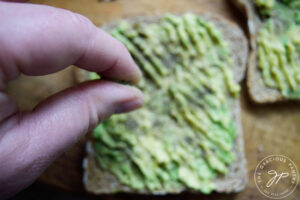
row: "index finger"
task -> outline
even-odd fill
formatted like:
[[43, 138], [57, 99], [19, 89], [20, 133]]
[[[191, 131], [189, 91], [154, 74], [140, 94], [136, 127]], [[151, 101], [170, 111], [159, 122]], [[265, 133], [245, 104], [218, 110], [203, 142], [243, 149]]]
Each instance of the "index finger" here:
[[142, 75], [124, 45], [103, 31], [93, 25], [87, 18], [75, 13], [61, 9], [48, 6], [29, 4], [10, 3], [0, 2], [0, 46], [0, 76], [4, 77], [8, 80], [15, 78], [20, 72], [29, 75], [43, 75], [56, 72], [73, 64], [90, 71], [98, 72], [109, 78], [128, 81], [137, 82]]

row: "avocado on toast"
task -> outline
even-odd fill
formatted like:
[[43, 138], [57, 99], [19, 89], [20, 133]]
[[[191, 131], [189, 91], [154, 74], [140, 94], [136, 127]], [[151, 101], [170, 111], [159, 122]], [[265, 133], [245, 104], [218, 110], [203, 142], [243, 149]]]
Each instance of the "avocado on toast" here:
[[[146, 194], [156, 194], [179, 193], [186, 190], [208, 194], [213, 191], [229, 193], [241, 191], [247, 183], [247, 174], [243, 143], [239, 99], [240, 88], [239, 83], [243, 78], [248, 55], [248, 46], [242, 31], [236, 25], [218, 17], [206, 14], [198, 15], [189, 13], [182, 15], [165, 14], [165, 16], [149, 17], [139, 17], [127, 19], [102, 27], [127, 47], [136, 62], [142, 70], [144, 77], [137, 87], [143, 91], [145, 96], [145, 103], [144, 107], [136, 111], [126, 114], [115, 115], [101, 123], [93, 132], [92, 140], [87, 143], [87, 155], [83, 162], [84, 174], [83, 181], [87, 191], [97, 194], [121, 192], [126, 192]], [[82, 81], [97, 78], [97, 74], [76, 69], [75, 74], [78, 81]]]
[[270, 103], [289, 100], [300, 100], [300, 0], [234, 0], [233, 2], [246, 14], [248, 29], [250, 37], [252, 51], [251, 52], [249, 58], [247, 77], [247, 85], [251, 99], [257, 103]]

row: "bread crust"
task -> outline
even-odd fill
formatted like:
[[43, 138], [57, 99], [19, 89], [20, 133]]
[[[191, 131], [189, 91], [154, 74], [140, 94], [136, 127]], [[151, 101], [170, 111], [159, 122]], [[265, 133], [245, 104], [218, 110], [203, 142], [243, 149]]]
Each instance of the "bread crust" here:
[[[141, 190], [137, 191], [127, 186], [120, 183], [115, 175], [107, 171], [103, 171], [98, 165], [96, 161], [95, 156], [91, 143], [93, 141], [89, 141], [86, 146], [87, 155], [84, 159], [83, 164], [84, 173], [83, 180], [84, 185], [87, 191], [96, 194], [110, 194], [118, 192], [123, 192], [145, 194], [153, 194], [157, 195], [170, 194], [176, 194], [188, 190], [187, 188], [183, 187], [166, 190], [162, 188], [161, 190], [153, 191]], [[229, 171], [225, 176], [221, 176], [215, 179], [216, 189], [217, 192], [224, 193], [238, 192], [244, 189], [247, 183], [248, 179], [244, 149], [243, 136], [241, 122], [241, 112], [239, 99], [234, 102], [233, 117], [237, 126], [237, 135], [234, 148], [234, 152], [236, 160], [229, 166]], [[234, 61], [233, 68], [235, 80], [239, 82], [244, 78], [248, 54], [248, 46], [247, 41], [241, 29], [236, 25], [220, 17], [208, 14], [201, 14], [200, 16], [213, 23], [222, 31], [225, 40], [229, 42], [229, 46], [232, 52], [233, 59]], [[160, 16], [155, 16], [151, 17], [140, 17], [125, 19], [133, 23], [139, 21], [146, 23], [158, 22], [161, 18]], [[81, 82], [88, 79], [88, 72], [76, 68], [74, 71], [77, 82]], [[106, 30], [110, 30], [118, 24], [118, 22], [112, 22], [102, 27]]]

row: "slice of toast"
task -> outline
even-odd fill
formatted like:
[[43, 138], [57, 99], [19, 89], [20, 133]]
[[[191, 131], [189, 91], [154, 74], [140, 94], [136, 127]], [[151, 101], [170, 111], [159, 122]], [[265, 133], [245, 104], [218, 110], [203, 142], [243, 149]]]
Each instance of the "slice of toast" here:
[[[87, 151], [87, 155], [83, 162], [84, 173], [83, 180], [86, 190], [95, 194], [107, 194], [119, 192], [127, 192], [145, 194], [175, 194], [187, 190], [184, 186], [168, 189], [167, 190], [163, 188], [154, 191], [142, 190], [135, 190], [119, 182], [118, 178], [110, 172], [102, 170], [99, 166], [95, 158], [95, 153], [91, 144], [92, 141], [87, 143], [86, 149]], [[214, 181], [216, 187], [216, 191], [224, 193], [237, 192], [241, 191], [246, 185], [248, 179], [246, 165], [246, 161], [244, 153], [242, 127], [241, 128], [240, 104], [239, 100], [235, 100], [233, 108], [233, 118], [236, 122], [237, 134], [234, 147], [235, 161], [229, 166], [229, 170], [226, 175], [217, 177]], [[248, 48], [247, 41], [241, 29], [236, 25], [218, 17], [206, 14], [201, 14], [201, 17], [215, 24], [222, 33], [224, 38], [228, 43], [232, 53], [234, 77], [237, 82], [240, 82], [244, 77], [248, 55]], [[157, 16], [155, 17], [141, 17], [126, 19], [130, 22], [138, 22], [149, 23], [158, 22], [162, 17]], [[75, 76], [77, 81], [81, 82], [89, 79], [89, 72], [75, 68]], [[110, 30], [118, 24], [118, 22], [114, 23], [111, 23], [103, 28], [107, 30]]]
[[248, 31], [250, 38], [250, 42], [251, 50], [249, 54], [249, 58], [247, 70], [247, 77], [246, 75], [247, 82], [247, 86], [249, 95], [252, 101], [259, 104], [267, 103], [271, 103], [289, 100], [290, 99], [285, 98], [278, 89], [272, 88], [265, 85], [261, 72], [258, 66], [257, 59], [258, 59], [257, 54], [257, 45], [256, 38], [257, 40], [257, 35], [259, 31], [263, 25], [263, 20], [259, 16], [258, 12], [254, 4], [254, 0], [233, 0], [233, 3], [246, 15], [247, 19], [247, 23]]

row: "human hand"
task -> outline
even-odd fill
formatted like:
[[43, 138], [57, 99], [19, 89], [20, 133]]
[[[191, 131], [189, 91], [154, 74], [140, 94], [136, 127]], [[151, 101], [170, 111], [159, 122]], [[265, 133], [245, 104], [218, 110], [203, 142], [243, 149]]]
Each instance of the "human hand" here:
[[30, 112], [19, 112], [16, 104], [8, 95], [4, 93], [5, 83], [15, 78], [21, 73], [28, 75], [43, 75], [56, 72], [72, 64], [88, 70], [98, 72], [105, 77], [136, 82], [140, 79], [141, 74], [125, 47], [119, 42], [93, 25], [89, 20], [82, 16], [65, 10], [47, 6], [19, 3], [0, 2], [0, 142], [0, 198], [6, 198], [23, 189], [34, 181], [53, 160], [70, 146], [75, 143], [77, 139], [104, 119], [114, 113], [126, 112], [140, 107], [143, 103], [143, 98], [141, 92], [135, 88], [101, 80], [87, 82], [61, 92], [49, 98], [37, 106]]

